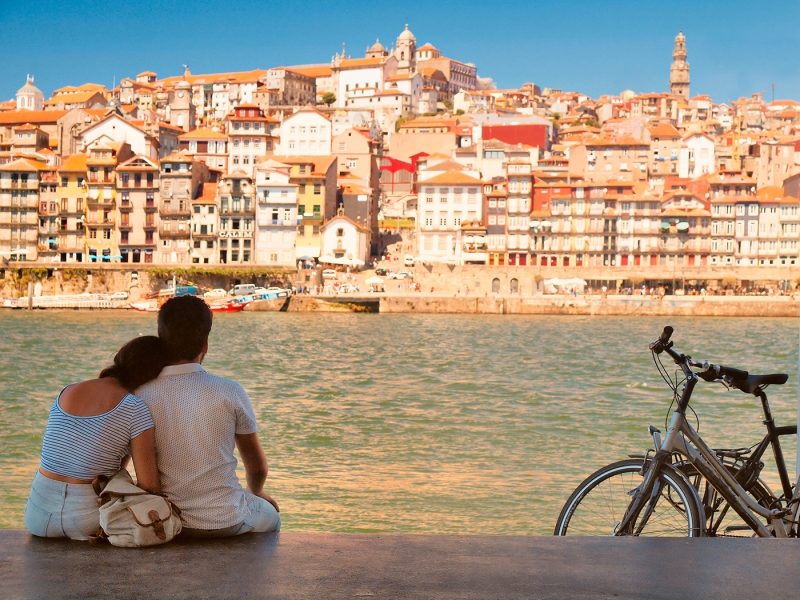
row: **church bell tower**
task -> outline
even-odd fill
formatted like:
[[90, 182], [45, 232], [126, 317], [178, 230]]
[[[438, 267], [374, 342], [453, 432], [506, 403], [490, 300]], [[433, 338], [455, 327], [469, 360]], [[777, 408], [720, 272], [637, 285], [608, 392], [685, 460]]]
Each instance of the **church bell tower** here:
[[670, 92], [675, 95], [685, 98], [689, 98], [690, 82], [689, 65], [686, 61], [687, 55], [684, 33], [679, 32], [675, 39], [673, 54], [673, 60], [670, 70]]

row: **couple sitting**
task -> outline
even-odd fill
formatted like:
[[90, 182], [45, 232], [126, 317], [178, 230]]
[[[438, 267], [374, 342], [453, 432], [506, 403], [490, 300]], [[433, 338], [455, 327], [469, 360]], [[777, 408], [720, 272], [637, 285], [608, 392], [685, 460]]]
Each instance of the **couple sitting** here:
[[[139, 486], [154, 493], [164, 493], [181, 511], [184, 536], [217, 537], [278, 530], [281, 522], [277, 503], [262, 490], [268, 471], [267, 461], [258, 438], [256, 418], [246, 392], [239, 383], [209, 374], [200, 366], [208, 350], [208, 338], [212, 324], [212, 313], [204, 301], [191, 295], [169, 299], [158, 313], [158, 336], [143, 336], [131, 340], [116, 353], [113, 366], [103, 369], [98, 378], [70, 385], [62, 390], [51, 409], [42, 444], [41, 460], [25, 510], [25, 527], [35, 536], [86, 540], [96, 533], [100, 524], [97, 497], [91, 484], [96, 475], [113, 476], [132, 457]], [[248, 490], [243, 489], [237, 477], [234, 446], [238, 449], [245, 468]]]

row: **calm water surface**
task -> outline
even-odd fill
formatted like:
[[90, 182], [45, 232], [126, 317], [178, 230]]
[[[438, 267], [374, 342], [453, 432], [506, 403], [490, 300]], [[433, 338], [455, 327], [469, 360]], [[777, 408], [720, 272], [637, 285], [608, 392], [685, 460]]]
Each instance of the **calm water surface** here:
[[[268, 489], [281, 503], [285, 531], [506, 534], [550, 534], [561, 505], [578, 482], [596, 467], [648, 448], [647, 424], [663, 425], [671, 395], [652, 364], [646, 344], [667, 324], [674, 325], [676, 347], [695, 356], [757, 372], [788, 372], [789, 384], [771, 388], [773, 411], [779, 423], [796, 422], [799, 321], [791, 319], [735, 319], [491, 316], [245, 313], [216, 316], [206, 368], [241, 381], [252, 398], [271, 468]], [[155, 316], [123, 312], [3, 312], [0, 316], [0, 528], [20, 528], [31, 476], [37, 466], [42, 433], [55, 395], [65, 384], [96, 375], [125, 341], [138, 334], [155, 334]], [[749, 446], [762, 434], [757, 399], [706, 384], [697, 386], [694, 402], [705, 438], [716, 445]], [[785, 450], [794, 471], [795, 443]]]

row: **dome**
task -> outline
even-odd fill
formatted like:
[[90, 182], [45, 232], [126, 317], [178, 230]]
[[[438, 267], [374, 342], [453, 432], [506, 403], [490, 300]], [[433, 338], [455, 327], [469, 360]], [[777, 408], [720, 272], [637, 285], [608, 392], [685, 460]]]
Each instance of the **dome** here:
[[24, 94], [30, 94], [32, 93], [42, 95], [42, 92], [33, 84], [34, 78], [32, 75], [27, 75], [26, 82], [17, 92], [17, 95]]
[[188, 81], [184, 80], [181, 80], [175, 85], [176, 89], [191, 89], [191, 85]]
[[384, 46], [381, 44], [378, 38], [376, 38], [376, 42], [369, 48], [368, 52], [374, 53], [375, 52], [384, 52], [385, 50]]
[[37, 111], [43, 109], [44, 97], [43, 93], [33, 84], [33, 75], [27, 75], [26, 82], [16, 93], [16, 106], [17, 110], [33, 110]]
[[408, 24], [406, 24], [404, 30], [398, 37], [398, 41], [417, 41], [413, 34], [408, 28]]

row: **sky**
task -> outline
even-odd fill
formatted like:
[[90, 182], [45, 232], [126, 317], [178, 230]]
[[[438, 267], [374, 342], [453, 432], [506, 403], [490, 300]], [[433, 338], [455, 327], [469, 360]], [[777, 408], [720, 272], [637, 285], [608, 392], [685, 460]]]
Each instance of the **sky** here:
[[592, 97], [632, 90], [638, 93], [667, 91], [675, 35], [681, 30], [686, 36], [692, 95], [708, 94], [715, 102], [726, 102], [761, 91], [766, 99], [800, 99], [800, 0], [560, 0], [445, 0], [421, 2], [351, 1], [160, 1], [116, 2], [76, 0], [0, 0], [0, 100], [11, 99], [30, 73], [47, 98], [56, 88], [90, 82], [109, 86], [148, 69], [163, 77], [181, 74], [186, 63], [195, 74], [328, 62], [344, 46], [348, 55], [359, 58], [377, 38], [389, 48], [407, 23], [419, 46], [429, 41], [448, 57], [477, 65], [479, 76], [491, 78], [498, 87], [516, 88], [529, 81], [543, 87], [583, 92]]

